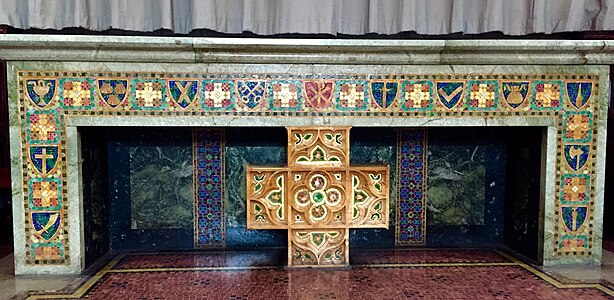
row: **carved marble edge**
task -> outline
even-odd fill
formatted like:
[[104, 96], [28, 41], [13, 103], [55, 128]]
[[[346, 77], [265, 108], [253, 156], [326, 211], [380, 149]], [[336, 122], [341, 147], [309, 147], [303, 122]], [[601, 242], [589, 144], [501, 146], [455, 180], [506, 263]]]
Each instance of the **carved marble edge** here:
[[402, 64], [464, 64], [481, 65], [485, 64], [512, 65], [533, 64], [548, 65], [614, 64], [614, 41], [598, 40], [581, 41], [565, 40], [363, 40], [231, 38], [155, 37], [110, 36], [30, 35], [0, 35], [0, 60], [66, 61], [131, 62], [148, 62], [153, 63], [170, 62], [201, 63], [277, 63], [312, 64], [316, 63], [339, 64], [385, 64], [389, 65]]

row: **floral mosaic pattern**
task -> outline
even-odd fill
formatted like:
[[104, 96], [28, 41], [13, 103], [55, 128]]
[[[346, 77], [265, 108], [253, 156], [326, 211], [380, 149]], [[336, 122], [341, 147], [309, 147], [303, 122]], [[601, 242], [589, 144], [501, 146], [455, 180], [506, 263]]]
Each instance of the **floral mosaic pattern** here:
[[[477, 81], [475, 75], [418, 75], [398, 74], [376, 75], [369, 74], [336, 76], [277, 74], [144, 74], [82, 71], [77, 78], [73, 72], [36, 71], [21, 71], [17, 73], [20, 115], [23, 170], [24, 202], [25, 215], [31, 216], [34, 193], [31, 183], [46, 179], [59, 180], [58, 209], [62, 214], [57, 232], [68, 232], [66, 181], [66, 159], [64, 115], [114, 116], [235, 115], [311, 117], [322, 115], [342, 116], [455, 117], [474, 117], [479, 118], [516, 116], [556, 118], [558, 132], [555, 189], [554, 253], [550, 253], [553, 259], [560, 255], [591, 256], [594, 242], [593, 223], [597, 148], [596, 143], [598, 118], [599, 78], [595, 75], [499, 75], [495, 74], [481, 75]], [[27, 264], [68, 264], [70, 240], [68, 236], [52, 235], [49, 241], [42, 241], [35, 237], [37, 231], [29, 217], [24, 226], [26, 241]], [[30, 159], [30, 146], [57, 146], [57, 159], [54, 170], [48, 169], [44, 173], [41, 159]], [[585, 174], [587, 200], [578, 201], [581, 193], [563, 193], [565, 177]], [[52, 191], [53, 185], [45, 185], [36, 191], [42, 195]], [[55, 159], [46, 157], [54, 151], [45, 152], [45, 165]], [[187, 88], [187, 81], [199, 84], [194, 91], [193, 84]], [[169, 81], [179, 81], [184, 90]], [[322, 80], [323, 84], [306, 84]], [[208, 89], [204, 86], [208, 83], [215, 83]], [[212, 92], [207, 103], [207, 91]], [[331, 84], [334, 91], [329, 95]]]

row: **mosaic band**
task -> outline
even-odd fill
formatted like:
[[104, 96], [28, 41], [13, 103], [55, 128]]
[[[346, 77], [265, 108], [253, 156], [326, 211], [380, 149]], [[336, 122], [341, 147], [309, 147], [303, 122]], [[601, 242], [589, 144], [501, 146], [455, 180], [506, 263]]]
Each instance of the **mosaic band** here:
[[426, 242], [426, 209], [425, 204], [427, 188], [427, 130], [422, 128], [414, 129], [404, 129], [399, 129], [397, 145], [397, 171], [396, 175], [397, 185], [397, 198], [396, 202], [397, 222], [396, 227], [395, 242], [397, 246], [412, 245], [424, 245]]
[[591, 256], [594, 242], [593, 221], [596, 170], [599, 78], [595, 75], [357, 75], [338, 76], [270, 74], [169, 74], [21, 71], [17, 73], [20, 90], [19, 95], [22, 169], [27, 265], [67, 264], [69, 251], [67, 189], [65, 115], [93, 116], [106, 115], [196, 115], [315, 116], [382, 116], [435, 117], [461, 116], [481, 118], [496, 116], [548, 117], [557, 119], [557, 149], [555, 193], [554, 253], [545, 255]]
[[194, 185], [195, 200], [194, 207], [194, 244], [196, 248], [224, 247], [225, 243], [225, 220], [224, 216], [225, 188], [225, 178], [224, 173], [225, 159], [224, 155], [225, 151], [224, 131], [217, 129], [198, 129], [193, 131], [193, 141], [194, 147], [193, 151]]

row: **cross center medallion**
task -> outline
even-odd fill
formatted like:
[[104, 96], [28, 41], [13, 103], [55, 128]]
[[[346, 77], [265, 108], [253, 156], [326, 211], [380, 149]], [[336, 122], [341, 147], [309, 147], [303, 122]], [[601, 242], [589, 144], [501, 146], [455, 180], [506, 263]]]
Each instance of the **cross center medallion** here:
[[349, 228], [389, 228], [389, 165], [350, 166], [349, 135], [350, 127], [297, 127], [288, 129], [288, 164], [284, 167], [247, 166], [247, 229], [288, 229], [288, 267], [345, 266], [349, 264]]

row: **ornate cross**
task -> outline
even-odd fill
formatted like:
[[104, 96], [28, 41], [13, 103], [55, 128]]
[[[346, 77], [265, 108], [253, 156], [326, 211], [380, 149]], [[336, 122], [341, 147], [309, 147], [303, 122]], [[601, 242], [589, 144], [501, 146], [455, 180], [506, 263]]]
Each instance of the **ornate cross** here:
[[261, 167], [247, 166], [247, 229], [288, 229], [288, 266], [343, 266], [349, 264], [349, 228], [388, 228], [389, 220], [389, 165], [371, 166], [350, 166], [349, 143], [349, 135], [350, 127], [299, 127], [288, 129], [288, 165], [284, 167]]

